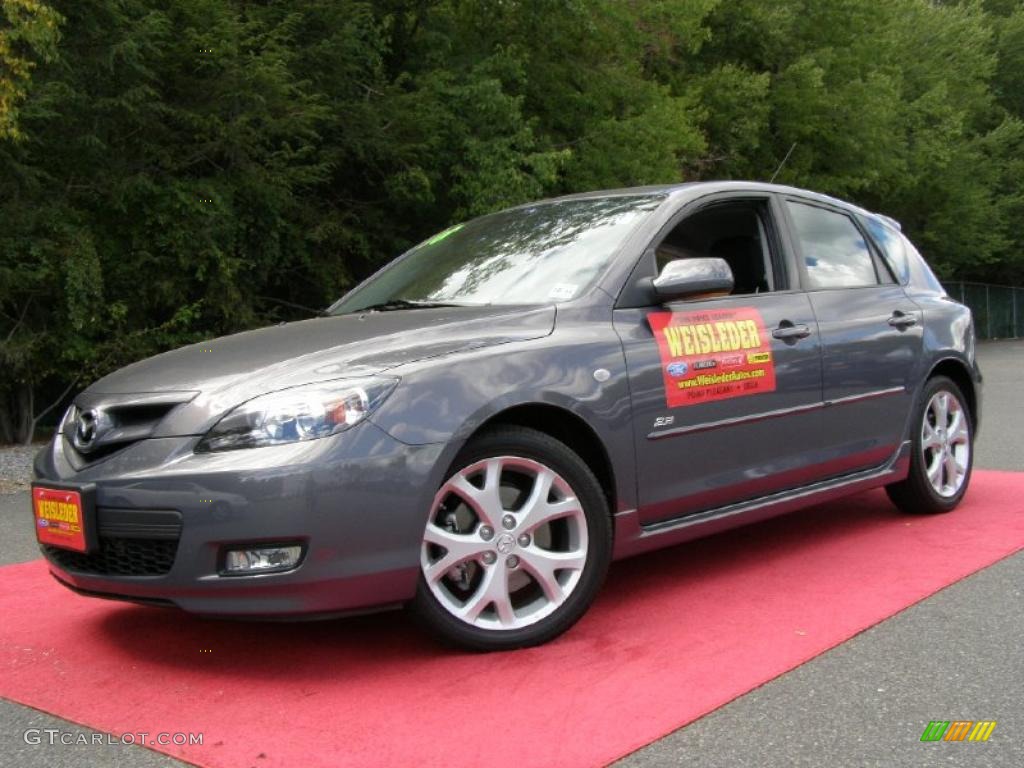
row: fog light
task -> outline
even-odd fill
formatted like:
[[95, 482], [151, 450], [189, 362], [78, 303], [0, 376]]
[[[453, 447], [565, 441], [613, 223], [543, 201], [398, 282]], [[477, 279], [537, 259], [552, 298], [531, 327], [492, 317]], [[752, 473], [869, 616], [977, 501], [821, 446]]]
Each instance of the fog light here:
[[224, 564], [224, 572], [233, 575], [275, 572], [289, 570], [296, 567], [301, 557], [302, 551], [302, 545], [289, 545], [285, 546], [267, 546], [227, 550]]

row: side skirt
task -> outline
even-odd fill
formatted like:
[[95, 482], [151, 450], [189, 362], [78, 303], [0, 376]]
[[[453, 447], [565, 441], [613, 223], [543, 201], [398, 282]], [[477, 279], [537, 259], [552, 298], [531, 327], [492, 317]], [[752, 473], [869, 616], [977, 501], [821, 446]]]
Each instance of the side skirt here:
[[911, 442], [906, 440], [887, 463], [879, 467], [750, 500], [647, 525], [640, 524], [638, 510], [628, 510], [615, 516], [616, 531], [613, 558], [617, 560], [710, 535], [751, 523], [757, 522], [820, 503], [895, 482], [905, 478], [909, 470]]

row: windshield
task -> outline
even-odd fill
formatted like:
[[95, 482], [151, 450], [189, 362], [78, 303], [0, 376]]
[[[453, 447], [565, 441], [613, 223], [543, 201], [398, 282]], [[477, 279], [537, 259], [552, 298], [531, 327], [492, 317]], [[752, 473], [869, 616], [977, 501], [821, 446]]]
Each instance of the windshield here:
[[330, 314], [340, 314], [374, 308], [401, 308], [435, 304], [475, 305], [553, 303], [576, 298], [597, 278], [624, 240], [640, 222], [665, 199], [660, 193], [547, 202], [503, 211], [451, 227], [420, 244], [330, 308]]

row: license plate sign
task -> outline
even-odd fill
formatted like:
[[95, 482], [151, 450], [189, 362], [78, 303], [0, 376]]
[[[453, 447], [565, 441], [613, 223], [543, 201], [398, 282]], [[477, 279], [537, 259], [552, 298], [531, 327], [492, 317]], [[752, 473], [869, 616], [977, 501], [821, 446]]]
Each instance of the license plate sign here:
[[40, 543], [85, 553], [89, 550], [86, 511], [82, 493], [78, 490], [40, 487], [32, 488], [32, 497], [37, 539]]

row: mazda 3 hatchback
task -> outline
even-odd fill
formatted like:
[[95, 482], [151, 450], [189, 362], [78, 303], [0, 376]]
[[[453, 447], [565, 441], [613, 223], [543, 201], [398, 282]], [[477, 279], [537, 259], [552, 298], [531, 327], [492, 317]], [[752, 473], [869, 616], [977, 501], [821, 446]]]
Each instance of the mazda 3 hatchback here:
[[409, 604], [441, 636], [473, 649], [510, 649], [544, 642], [569, 628], [594, 600], [610, 562], [874, 487], [885, 487], [896, 506], [909, 513], [943, 513], [957, 507], [969, 484], [981, 393], [971, 313], [949, 296], [894, 221], [819, 194], [766, 184], [729, 182], [595, 192], [524, 205], [453, 226], [416, 246], [351, 291], [319, 318], [241, 333], [169, 352], [119, 369], [79, 393], [52, 442], [37, 456], [32, 494], [35, 530], [53, 576], [81, 594], [174, 606], [200, 614], [255, 617], [326, 616]]

